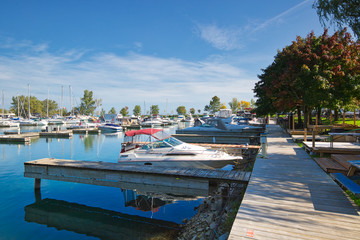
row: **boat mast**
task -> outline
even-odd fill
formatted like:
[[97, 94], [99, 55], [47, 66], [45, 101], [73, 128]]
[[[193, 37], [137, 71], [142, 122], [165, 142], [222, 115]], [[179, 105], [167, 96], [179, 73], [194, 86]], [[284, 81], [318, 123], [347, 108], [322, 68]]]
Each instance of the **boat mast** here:
[[70, 104], [70, 109], [71, 117], [73, 115], [72, 104], [71, 89], [71, 85], [69, 85], [69, 90]]
[[30, 84], [28, 84], [28, 119], [30, 120], [31, 113], [30, 112]]
[[2, 90], [2, 119], [4, 119], [4, 90]]
[[20, 117], [20, 112], [19, 99], [19, 95], [17, 92], [17, 106], [18, 112], [17, 110], [18, 114], [19, 119]]
[[48, 92], [47, 103], [47, 118], [49, 118], [49, 110], [48, 112], [49, 108], [49, 90], [48, 88]]
[[61, 109], [60, 116], [64, 115], [63, 114], [63, 86], [61, 86]]

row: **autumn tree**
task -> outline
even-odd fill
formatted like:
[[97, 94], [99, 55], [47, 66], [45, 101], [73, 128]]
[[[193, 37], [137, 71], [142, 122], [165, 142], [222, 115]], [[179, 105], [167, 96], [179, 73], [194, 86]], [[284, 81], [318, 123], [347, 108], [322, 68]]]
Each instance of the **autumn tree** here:
[[312, 31], [306, 38], [298, 37], [291, 45], [287, 46], [275, 56], [274, 62], [264, 70], [262, 74], [258, 76], [260, 80], [255, 86], [254, 91], [258, 99], [256, 103], [257, 107], [256, 112], [260, 115], [277, 112], [298, 110], [298, 113], [304, 112], [306, 120], [308, 112], [314, 108], [319, 109], [323, 107], [336, 108], [347, 105], [355, 96], [360, 96], [359, 59], [359, 43], [353, 41], [350, 34], [344, 29], [329, 36], [326, 28], [322, 36], [316, 37]]

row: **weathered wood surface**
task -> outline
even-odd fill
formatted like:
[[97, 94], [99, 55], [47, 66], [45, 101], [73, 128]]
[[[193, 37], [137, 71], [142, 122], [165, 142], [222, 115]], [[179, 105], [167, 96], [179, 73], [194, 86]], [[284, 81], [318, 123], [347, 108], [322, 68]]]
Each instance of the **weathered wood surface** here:
[[31, 138], [35, 138], [39, 137], [39, 133], [37, 132], [25, 132], [27, 133], [16, 134], [0, 135], [0, 142], [22, 142], [20, 143], [30, 142], [31, 140]]
[[268, 125], [268, 158], [257, 158], [251, 178], [228, 239], [234, 240], [243, 239], [349, 239], [360, 239], [360, 223], [359, 208], [344, 194], [342, 190], [299, 146], [291, 141], [278, 125]]
[[78, 129], [72, 129], [72, 132], [75, 134], [100, 134], [101, 132], [102, 131], [96, 128], [80, 128]]
[[40, 137], [71, 137], [73, 134], [72, 130], [61, 130], [57, 131], [43, 132], [38, 133], [40, 134]]
[[128, 182], [158, 185], [194, 188], [208, 188], [209, 181], [247, 182], [250, 176], [251, 172], [234, 171], [181, 168], [169, 168], [149, 166], [124, 165], [116, 163], [70, 160], [46, 158], [23, 163], [25, 168], [24, 176], [32, 178], [46, 179], [73, 182], [118, 187], [123, 182]]

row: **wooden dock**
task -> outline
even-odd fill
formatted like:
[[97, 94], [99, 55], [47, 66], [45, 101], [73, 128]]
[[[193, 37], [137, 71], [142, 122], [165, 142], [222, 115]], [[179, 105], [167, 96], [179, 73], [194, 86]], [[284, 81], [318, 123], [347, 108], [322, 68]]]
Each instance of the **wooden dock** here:
[[65, 138], [69, 138], [73, 136], [73, 132], [70, 130], [61, 130], [57, 131], [41, 132], [39, 133], [40, 137], [46, 137], [50, 138], [48, 137]]
[[257, 158], [254, 167], [244, 198], [239, 209], [228, 239], [234, 240], [243, 239], [331, 239], [337, 240], [342, 239], [360, 239], [360, 223], [359, 208], [346, 196], [342, 190], [310, 157], [307, 153], [296, 144], [276, 125], [267, 125], [269, 130], [267, 156], [266, 158]]
[[97, 128], [79, 128], [77, 129], [72, 129], [72, 132], [75, 134], [100, 134], [101, 132], [102, 131]]
[[18, 133], [12, 134], [0, 135], [0, 142], [5, 143], [30, 143], [31, 139], [33, 138], [37, 138], [39, 137], [39, 133], [37, 132], [23, 132], [25, 133], [17, 134]]
[[351, 142], [314, 142], [314, 147], [312, 142], [303, 142], [303, 145], [306, 151], [310, 153], [310, 152], [319, 153], [321, 157], [322, 157], [324, 153], [331, 154], [360, 154], [360, 145], [359, 143]]
[[235, 182], [246, 183], [250, 176], [251, 172], [200, 169], [191, 168], [169, 168], [148, 166], [125, 165], [116, 163], [102, 162], [84, 161], [46, 158], [23, 163], [25, 168], [24, 177], [35, 178], [35, 188], [40, 188], [40, 179], [45, 179], [81, 183], [117, 187], [122, 187], [124, 182], [131, 183], [154, 185], [176, 187], [181, 187], [197, 189], [208, 189], [211, 182]]
[[172, 134], [174, 137], [182, 141], [189, 143], [193, 143], [226, 144], [249, 144], [253, 145], [260, 144], [260, 134], [245, 134], [245, 135], [240, 133], [232, 134], [217, 134], [211, 135], [207, 133], [205, 134], [203, 133], [199, 134], [185, 134], [181, 133], [183, 134]]

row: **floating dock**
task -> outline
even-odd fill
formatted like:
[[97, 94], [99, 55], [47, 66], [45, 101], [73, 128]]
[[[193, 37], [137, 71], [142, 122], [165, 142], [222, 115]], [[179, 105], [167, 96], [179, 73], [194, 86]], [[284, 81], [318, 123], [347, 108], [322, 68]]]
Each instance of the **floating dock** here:
[[79, 128], [77, 129], [72, 129], [72, 132], [75, 134], [100, 134], [101, 132], [102, 131], [96, 128]]
[[189, 134], [182, 133], [180, 134], [173, 134], [172, 136], [182, 141], [189, 143], [203, 143], [224, 144], [249, 144], [253, 145], [260, 144], [260, 134], [256, 135], [248, 135], [250, 134], [242, 135], [241, 133], [233, 134], [226, 134], [222, 133], [222, 134], [218, 133], [213, 135], [211, 135], [207, 133]]
[[26, 132], [19, 134], [17, 134], [16, 132], [13, 134], [0, 135], [0, 142], [5, 143], [30, 143], [31, 139], [33, 138], [37, 138], [39, 137], [39, 133], [37, 132]]
[[123, 182], [156, 185], [174, 187], [180, 187], [198, 189], [209, 189], [209, 185], [214, 182], [234, 182], [247, 183], [252, 172], [214, 170], [187, 168], [171, 168], [148, 166], [125, 165], [116, 163], [86, 161], [70, 160], [47, 158], [41, 159], [23, 163], [25, 168], [24, 177], [35, 178], [35, 188], [40, 188], [40, 180], [45, 179], [81, 183], [117, 187], [121, 187]]
[[347, 197], [343, 191], [315, 162], [308, 154], [288, 137], [278, 125], [268, 125], [269, 134], [267, 139], [268, 145], [267, 154], [264, 158], [258, 157], [255, 162], [253, 172], [230, 233], [228, 240], [249, 239], [331, 239], [337, 240], [342, 239], [360, 239], [360, 231], [359, 227], [360, 219], [359, 208]]
[[73, 132], [70, 130], [61, 130], [57, 131], [41, 132], [39, 133], [40, 137], [48, 137], [65, 138], [69, 138], [73, 136]]

